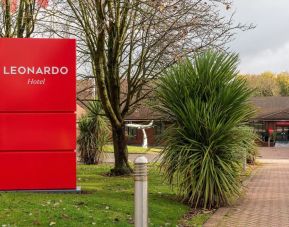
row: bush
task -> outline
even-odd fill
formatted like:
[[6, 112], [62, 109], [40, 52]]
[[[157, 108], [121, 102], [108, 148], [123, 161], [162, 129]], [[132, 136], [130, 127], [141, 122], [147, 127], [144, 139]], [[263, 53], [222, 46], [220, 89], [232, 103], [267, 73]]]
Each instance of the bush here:
[[255, 132], [253, 128], [248, 126], [242, 126], [244, 127], [240, 127], [240, 129], [243, 135], [242, 134], [243, 144], [243, 151], [245, 155], [247, 163], [254, 164], [256, 159], [256, 157], [258, 154], [258, 149], [256, 143], [257, 140], [258, 142], [258, 136]]
[[106, 121], [103, 116], [101, 105], [97, 102], [91, 102], [88, 107], [88, 115], [81, 118], [78, 124], [79, 131], [79, 135], [77, 140], [80, 159], [84, 164], [95, 164], [99, 163], [101, 156], [103, 152], [103, 146], [107, 143], [109, 134], [109, 130]]
[[160, 104], [157, 109], [167, 116], [173, 123], [171, 127], [167, 129], [164, 135], [165, 147], [162, 153], [161, 168], [165, 173], [166, 178], [172, 185], [176, 185], [181, 196], [193, 206], [201, 206], [205, 208], [218, 207], [225, 204], [230, 203], [231, 199], [239, 195], [240, 185], [239, 175], [244, 157], [244, 149], [253, 147], [255, 135], [246, 129], [246, 122], [255, 113], [248, 101], [252, 92], [246, 85], [246, 82], [237, 76], [237, 70], [238, 56], [234, 54], [228, 54], [208, 51], [195, 57], [193, 62], [186, 60], [170, 68], [160, 80], [158, 87], [157, 94]]

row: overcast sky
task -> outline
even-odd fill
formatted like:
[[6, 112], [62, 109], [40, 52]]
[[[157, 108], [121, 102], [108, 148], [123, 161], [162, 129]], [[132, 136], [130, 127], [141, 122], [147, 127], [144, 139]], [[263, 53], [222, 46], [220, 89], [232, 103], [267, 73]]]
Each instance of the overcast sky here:
[[289, 0], [233, 0], [236, 12], [235, 19], [236, 22], [248, 23], [248, 24], [252, 23], [257, 26], [255, 29], [245, 32], [241, 32], [236, 35], [234, 41], [230, 45], [232, 50], [239, 53], [241, 58], [240, 71], [243, 73], [258, 73], [266, 71], [280, 72], [285, 71], [289, 71]]

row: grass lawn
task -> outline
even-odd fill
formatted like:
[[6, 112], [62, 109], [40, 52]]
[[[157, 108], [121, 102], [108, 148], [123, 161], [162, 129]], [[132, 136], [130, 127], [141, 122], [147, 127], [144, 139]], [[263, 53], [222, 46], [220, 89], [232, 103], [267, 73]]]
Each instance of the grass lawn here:
[[[162, 149], [161, 147], [154, 147], [144, 148], [140, 146], [133, 146], [129, 145], [128, 148], [128, 153], [160, 153]], [[113, 146], [111, 145], [105, 145], [104, 148], [104, 152], [113, 152]]]
[[[103, 226], [132, 226], [133, 210], [133, 181], [132, 177], [108, 177], [104, 175], [111, 167], [107, 165], [93, 166], [78, 165], [78, 185], [82, 186], [83, 194], [60, 194], [38, 193], [14, 193], [10, 192], [4, 193], [0, 193], [0, 227], [21, 226], [27, 227], [34, 226], [66, 226], [70, 227]], [[189, 207], [178, 202], [176, 197], [167, 184], [163, 183], [161, 177], [154, 167], [151, 167], [149, 174], [149, 218], [150, 226], [175, 226], [185, 213], [189, 211]]]

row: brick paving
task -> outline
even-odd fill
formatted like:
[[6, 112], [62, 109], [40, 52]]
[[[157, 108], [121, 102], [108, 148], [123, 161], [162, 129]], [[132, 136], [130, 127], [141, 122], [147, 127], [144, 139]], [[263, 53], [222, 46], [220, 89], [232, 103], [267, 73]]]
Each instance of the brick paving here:
[[[210, 220], [203, 226], [236, 227], [282, 227], [289, 226], [289, 149], [279, 148], [262, 148], [260, 151], [260, 156], [259, 160], [262, 164], [253, 175], [246, 187], [246, 191], [244, 197], [239, 200], [239, 203], [227, 210], [226, 214], [220, 219], [215, 217]], [[214, 220], [218, 220], [213, 224]]]

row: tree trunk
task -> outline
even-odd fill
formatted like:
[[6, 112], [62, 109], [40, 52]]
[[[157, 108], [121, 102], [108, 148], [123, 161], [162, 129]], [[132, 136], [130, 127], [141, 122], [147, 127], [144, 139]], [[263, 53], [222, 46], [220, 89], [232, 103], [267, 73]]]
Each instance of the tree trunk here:
[[125, 127], [124, 125], [121, 127], [113, 127], [112, 132], [113, 130], [113, 142], [114, 150], [115, 164], [114, 169], [111, 170], [111, 174], [116, 176], [123, 175], [127, 175], [133, 173], [132, 169], [129, 165], [128, 160], [128, 155], [127, 144], [125, 134]]

